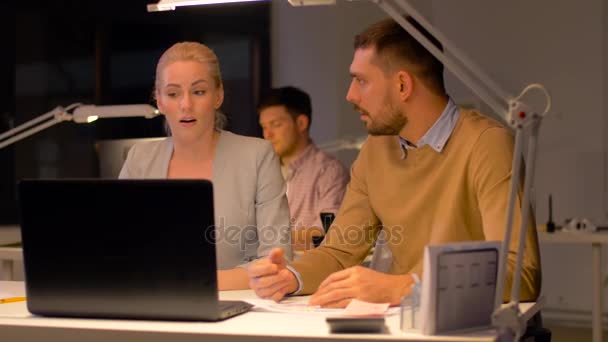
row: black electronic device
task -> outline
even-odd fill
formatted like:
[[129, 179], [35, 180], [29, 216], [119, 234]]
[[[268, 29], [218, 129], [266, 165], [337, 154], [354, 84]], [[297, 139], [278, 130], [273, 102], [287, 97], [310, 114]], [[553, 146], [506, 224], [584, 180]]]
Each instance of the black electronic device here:
[[549, 206], [548, 208], [549, 212], [549, 216], [548, 220], [546, 224], [546, 230], [548, 233], [552, 233], [556, 231], [556, 226], [553, 220], [553, 210], [552, 195], [549, 195]]
[[[326, 235], [328, 231], [335, 218], [335, 214], [330, 212], [320, 212], [320, 217], [324, 232]], [[313, 245], [314, 247], [318, 247], [324, 239], [324, 235], [322, 236], [313, 236], [312, 239]]]
[[169, 320], [217, 321], [248, 311], [252, 305], [242, 301], [224, 302], [218, 300], [213, 195], [212, 183], [204, 180], [23, 180], [18, 187], [28, 310], [34, 314], [48, 316]]
[[351, 316], [336, 316], [334, 317], [327, 317], [326, 320], [330, 328], [330, 333], [381, 333], [386, 330], [385, 323], [385, 318], [382, 316], [363, 316], [359, 317]]

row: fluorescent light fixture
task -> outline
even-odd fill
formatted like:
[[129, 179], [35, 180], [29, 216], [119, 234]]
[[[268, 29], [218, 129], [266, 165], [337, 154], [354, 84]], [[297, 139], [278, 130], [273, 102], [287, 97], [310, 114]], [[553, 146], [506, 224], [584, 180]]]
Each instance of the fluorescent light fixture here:
[[152, 118], [160, 114], [158, 110], [152, 106], [147, 104], [102, 106], [84, 105], [77, 103], [64, 108], [58, 107], [47, 113], [41, 115], [10, 130], [0, 134], [0, 149], [26, 138], [58, 123], [64, 121], [73, 121], [77, 123], [89, 123], [101, 118], [138, 117]]
[[173, 10], [177, 7], [187, 6], [204, 5], [218, 4], [227, 3], [246, 2], [261, 1], [267, 1], [265, 0], [161, 0], [154, 4], [147, 4], [147, 11], [150, 12], [164, 11]]
[[337, 2], [334, 0], [288, 0], [288, 1], [291, 5], [295, 7], [302, 6], [308, 6], [327, 5], [333, 5]]

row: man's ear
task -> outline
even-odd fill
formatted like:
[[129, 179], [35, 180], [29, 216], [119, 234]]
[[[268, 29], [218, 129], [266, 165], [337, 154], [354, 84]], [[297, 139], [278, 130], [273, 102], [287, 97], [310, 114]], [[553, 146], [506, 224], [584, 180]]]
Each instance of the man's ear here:
[[306, 132], [309, 128], [310, 122], [309, 117], [303, 114], [299, 114], [296, 118], [295, 122], [298, 132]]
[[407, 101], [411, 95], [414, 89], [414, 79], [412, 75], [408, 72], [404, 70], [401, 70], [396, 73], [396, 85], [399, 97], [402, 101]]

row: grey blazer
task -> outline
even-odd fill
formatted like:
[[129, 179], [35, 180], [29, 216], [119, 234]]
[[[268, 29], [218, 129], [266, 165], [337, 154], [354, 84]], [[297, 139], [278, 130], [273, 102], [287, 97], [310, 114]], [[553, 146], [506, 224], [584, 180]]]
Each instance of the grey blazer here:
[[[265, 140], [237, 135], [227, 131], [222, 131], [216, 147], [212, 179], [214, 191], [214, 198], [216, 233], [216, 245], [218, 269], [228, 269], [243, 265], [250, 261], [268, 255], [272, 248], [281, 247], [289, 261], [292, 257], [289, 213], [284, 180], [281, 174], [279, 162], [270, 144]], [[163, 179], [167, 178], [169, 164], [173, 151], [172, 137], [163, 140], [136, 144], [130, 150], [118, 178], [143, 179]]]

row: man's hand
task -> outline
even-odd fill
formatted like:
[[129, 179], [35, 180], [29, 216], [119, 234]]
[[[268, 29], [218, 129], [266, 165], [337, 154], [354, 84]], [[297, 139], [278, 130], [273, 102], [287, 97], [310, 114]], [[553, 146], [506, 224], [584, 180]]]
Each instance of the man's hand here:
[[249, 285], [259, 297], [266, 299], [271, 299], [275, 301], [279, 301], [287, 294], [296, 291], [298, 287], [297, 281], [293, 273], [286, 268], [287, 263], [284, 257], [284, 251], [279, 248], [275, 248], [270, 253], [267, 258], [254, 263], [249, 266], [247, 270], [249, 278]]
[[360, 266], [355, 266], [332, 274], [323, 281], [315, 294], [313, 294], [309, 301], [309, 305], [317, 305], [329, 308], [345, 308], [353, 298], [360, 300], [375, 303], [390, 303], [392, 306], [399, 305], [402, 297], [410, 293], [411, 286], [414, 282], [413, 278], [410, 274], [400, 275], [394, 275], [382, 273]]

